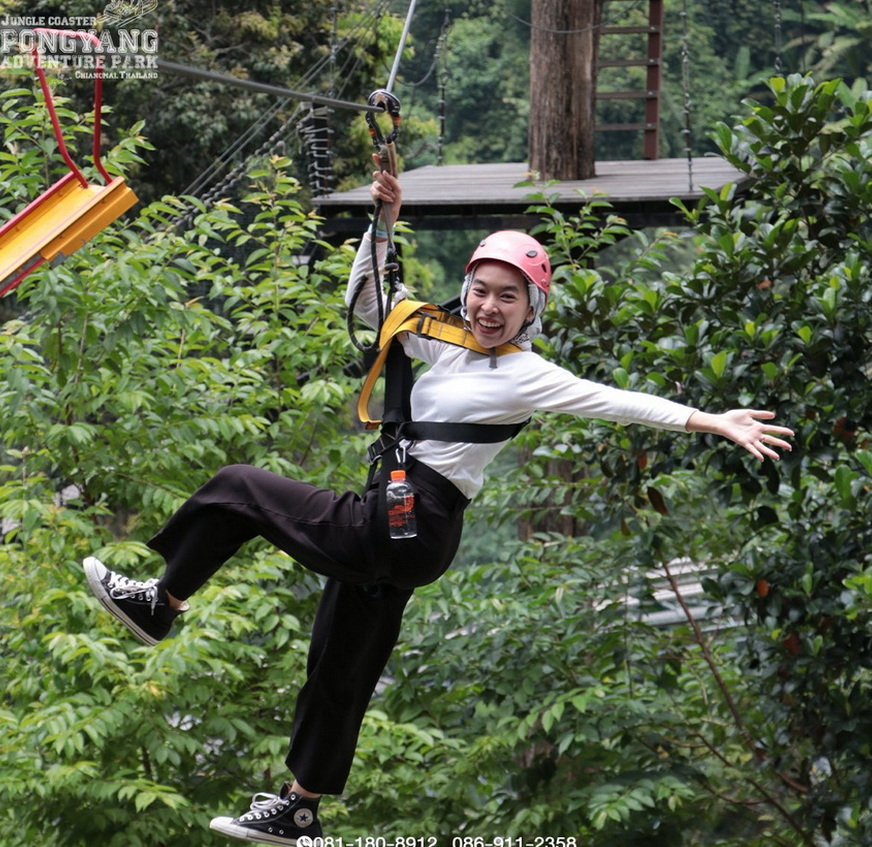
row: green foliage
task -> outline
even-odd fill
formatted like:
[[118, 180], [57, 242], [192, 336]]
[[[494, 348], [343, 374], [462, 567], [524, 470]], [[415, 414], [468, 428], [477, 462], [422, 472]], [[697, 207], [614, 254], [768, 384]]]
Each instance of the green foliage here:
[[[733, 681], [714, 687], [726, 696], [720, 736], [697, 733], [711, 754], [702, 765], [708, 789], [732, 808], [765, 808], [749, 831], [731, 835], [722, 843], [802, 843], [865, 844], [869, 839], [867, 748], [861, 741], [869, 732], [869, 522], [868, 473], [870, 308], [870, 94], [840, 84], [793, 77], [771, 80], [769, 103], [747, 102], [748, 116], [734, 128], [719, 126], [715, 136], [727, 160], [748, 175], [746, 185], [709, 192], [701, 208], [686, 211], [698, 234], [693, 240], [693, 266], [685, 275], [669, 269], [679, 240], [667, 232], [652, 243], [638, 235], [634, 258], [618, 269], [584, 268], [591, 240], [620, 232], [619, 220], [595, 225], [588, 214], [565, 220], [554, 214], [546, 230], [556, 243], [567, 246], [547, 350], [587, 377], [660, 394], [711, 410], [742, 406], [769, 409], [797, 431], [794, 450], [777, 464], [767, 461], [754, 470], [742, 451], [708, 437], [683, 440], [641, 429], [625, 430], [593, 422], [544, 423], [542, 442], [529, 445], [537, 456], [586, 462], [587, 475], [560, 480], [527, 466], [519, 483], [533, 511], [558, 509], [601, 539], [617, 531], [631, 549], [628, 562], [655, 568], [685, 555], [713, 570], [706, 582], [710, 597], [742, 624], [732, 648], [705, 667]], [[703, 477], [708, 499], [702, 522], [685, 512], [688, 490], [675, 482], [690, 471]], [[686, 755], [691, 740], [669, 731]], [[718, 769], [741, 787], [717, 783]], [[712, 642], [694, 636], [698, 647]]]
[[[69, 170], [61, 157], [42, 94], [29, 88], [11, 88], [0, 93], [3, 116], [3, 144], [0, 150], [0, 175], [4, 188], [0, 203], [0, 214], [6, 220]], [[83, 116], [70, 108], [71, 99], [53, 91], [53, 98], [66, 145], [88, 178], [101, 180], [91, 162], [93, 130], [93, 112]], [[102, 152], [106, 169], [113, 175], [129, 172], [142, 162], [142, 152], [152, 147], [142, 136], [142, 122], [137, 122], [119, 138], [113, 138], [115, 145], [107, 152]]]
[[[401, 152], [410, 168], [434, 162], [439, 154], [447, 161], [525, 161], [528, 119], [536, 120], [539, 103], [528, 104], [530, 24], [529, 1], [505, 0], [499, 4], [454, 2], [417, 7], [394, 89], [404, 105]], [[814, 66], [818, 76], [863, 77], [869, 35], [867, 2], [814, 4], [801, 12], [784, 3], [783, 15], [760, 14], [759, 4], [748, 0], [705, 4], [670, 1], [666, 5], [661, 104], [661, 156], [684, 156], [684, 111], [689, 102], [694, 155], [713, 151], [706, 129], [729, 116], [738, 98], [762, 90], [762, 79], [774, 72], [776, 57], [787, 72]], [[209, 3], [159, 4], [136, 24], [159, 31], [158, 57], [236, 76], [361, 103], [389, 77], [408, 5], [349, 3], [339, 5], [319, 0], [308, 3]], [[152, 145], [137, 172], [140, 195], [147, 201], [186, 191], [197, 181], [199, 193], [236, 197], [236, 186], [222, 180], [252, 158], [278, 153], [294, 158], [298, 177], [305, 182], [306, 155], [297, 137], [298, 104], [216, 83], [179, 78], [162, 69], [156, 79], [107, 79], [105, 101], [113, 110], [108, 116], [110, 134], [142, 120]], [[329, 117], [334, 187], [359, 181], [359, 163], [369, 145], [361, 117], [339, 109]], [[41, 3], [7, 0], [3, 11], [10, 16], [94, 16], [95, 10], [89, 2]], [[599, 158], [639, 158], [640, 132], [598, 133]], [[645, 54], [645, 35], [610, 35], [602, 38], [603, 59], [642, 58]], [[647, 86], [644, 67], [602, 68], [602, 90], [642, 90]], [[641, 122], [641, 101], [599, 101], [599, 123]], [[648, 18], [640, 4], [604, 4], [604, 26], [644, 25]], [[67, 78], [65, 90], [83, 113], [91, 99], [90, 81]], [[684, 91], [683, 32], [686, 22], [690, 91]], [[11, 86], [33, 85], [31, 73], [11, 77]], [[443, 137], [436, 119], [441, 113], [445, 118]]]
[[[290, 721], [288, 702], [304, 678], [308, 637], [320, 583], [285, 556], [255, 544], [200, 596], [178, 635], [153, 651], [135, 647], [97, 607], [82, 582], [80, 560], [93, 551], [132, 573], [152, 574], [158, 566], [143, 543], [191, 491], [221, 464], [247, 462], [341, 487], [360, 486], [362, 445], [352, 430], [349, 404], [357, 385], [343, 371], [350, 357], [342, 312], [342, 285], [352, 253], [317, 243], [318, 221], [302, 209], [286, 160], [277, 159], [251, 175], [250, 191], [238, 209], [226, 204], [201, 212], [187, 231], [173, 227], [183, 205], [173, 199], [151, 205], [125, 227], [114, 225], [55, 269], [38, 269], [17, 290], [19, 314], [1, 327], [4, 378], [0, 392], [4, 424], [0, 444], [0, 580], [0, 647], [6, 679], [0, 710], [0, 748], [4, 845], [44, 845], [212, 843], [207, 820], [217, 813], [240, 809], [252, 792], [280, 783]], [[321, 260], [300, 261], [318, 249]]]
[[[163, 61], [190, 65], [225, 75], [363, 103], [370, 92], [385, 83], [385, 66], [392, 60], [398, 38], [397, 18], [365, 4], [343, 4], [341, 9], [328, 0], [287, 3], [254, 2], [245, 4], [200, 2], [159, 3], [128, 27], [158, 31], [157, 55]], [[179, 77], [164, 69], [152, 80], [130, 75], [105, 80], [103, 101], [112, 108], [110, 134], [142, 120], [153, 146], [144, 156], [139, 175], [139, 195], [147, 201], [186, 191], [200, 175], [208, 173], [210, 187], [240, 164], [243, 172], [253, 156], [266, 159], [276, 153], [294, 158], [298, 177], [305, 172], [304, 154], [295, 136], [303, 113], [298, 103], [224, 84]], [[358, 163], [365, 149], [350, 131], [356, 123], [345, 110], [331, 120], [331, 143], [337, 182], [348, 177], [346, 162]], [[101, 11], [88, 2], [40, 3], [6, 0], [3, 15], [42, 18], [80, 16], [91, 19]], [[93, 96], [91, 80], [65, 79], [65, 86], [78, 111], [86, 112]], [[221, 197], [233, 196], [242, 178], [218, 191]], [[32, 85], [33, 76], [28, 72], [15, 76], [15, 85]]]
[[[812, 787], [801, 813], [825, 833], [860, 845], [869, 839], [868, 801], [872, 792], [864, 763], [868, 753], [855, 739], [865, 736], [872, 714], [863, 706], [869, 686], [868, 594], [853, 591], [868, 567], [869, 531], [866, 440], [870, 426], [868, 394], [870, 243], [872, 232], [869, 155], [872, 150], [872, 99], [868, 91], [853, 92], [837, 81], [816, 85], [809, 79], [773, 80], [771, 108], [750, 104], [753, 114], [734, 130], [733, 142], [723, 147], [729, 159], [753, 178], [748, 197], [728, 212], [715, 201], [705, 230], [715, 236], [708, 255], [718, 254], [728, 269], [749, 268], [761, 281], [745, 280], [744, 332], [749, 338], [743, 364], [745, 390], [764, 394], [783, 408], [792, 404], [798, 449], [779, 474], [770, 474], [769, 490], [780, 489], [786, 508], [775, 513], [762, 504], [754, 517], [759, 539], [721, 580], [718, 593], [725, 601], [737, 604], [751, 627], [747, 656], [767, 697], [764, 742]], [[732, 245], [727, 246], [722, 232], [731, 222], [736, 233]]]
[[[681, 660], [662, 649], [668, 642], [684, 653], [680, 631], [660, 636], [621, 601], [632, 575], [621, 571], [611, 544], [542, 535], [528, 544], [509, 547], [507, 560], [454, 573], [419, 593], [410, 609], [412, 638], [408, 637], [391, 667], [397, 678], [385, 694], [385, 706], [398, 721], [430, 724], [462, 746], [443, 746], [429, 773], [435, 777], [416, 807], [423, 833], [437, 831], [472, 837], [521, 836], [533, 831], [540, 835], [578, 837], [581, 844], [608, 843], [620, 833], [646, 835], [650, 844], [675, 844], [675, 823], [694, 830], [693, 820], [705, 814], [697, 784], [701, 776], [690, 757], [669, 754], [663, 745], [666, 726], [682, 735], [679, 701], [691, 699], [680, 684]], [[356, 820], [376, 819], [377, 802], [363, 785], [348, 798]], [[672, 819], [661, 831], [657, 820]]]
[[[527, 429], [518, 442], [523, 466], [483, 494], [477, 512], [531, 530], [495, 554], [479, 536], [464, 566], [417, 593], [407, 612], [405, 633], [365, 724], [347, 796], [322, 805], [327, 830], [343, 837], [555, 837], [595, 847], [862, 845], [869, 843], [870, 643], [869, 400], [870, 109], [868, 93], [796, 77], [772, 81], [766, 103], [749, 102], [738, 126], [715, 131], [725, 156], [749, 178], [686, 211], [696, 236], [634, 234], [598, 200], [566, 216], [535, 200], [558, 269], [545, 352], [581, 375], [716, 410], [743, 404], [772, 409], [797, 431], [794, 451], [780, 463], [753, 464], [737, 447], [710, 439], [552, 416]], [[319, 583], [283, 555], [254, 543], [202, 591], [177, 636], [151, 650], [132, 645], [85, 591], [78, 561], [93, 552], [145, 576], [158, 568], [143, 543], [188, 493], [223, 463], [245, 461], [341, 488], [360, 485], [363, 437], [355, 433], [341, 290], [352, 252], [317, 243], [318, 220], [305, 212], [286, 160], [273, 159], [254, 173], [244, 201], [200, 208], [187, 230], [175, 226], [183, 204], [168, 198], [109, 230], [57, 268], [39, 270], [19, 289], [20, 314], [0, 328], [4, 425], [0, 447], [0, 651], [7, 674], [0, 710], [0, 816], [9, 846], [215, 844], [205, 824], [212, 815], [241, 810], [252, 792], [273, 789], [280, 780], [292, 701], [302, 678]], [[625, 258], [612, 267], [595, 267], [603, 244], [621, 246]], [[533, 529], [570, 521], [575, 536]], [[23, 97], [13, 124], [35, 123]], [[650, 616], [665, 614], [679, 624], [658, 628]]]
[[[872, 68], [869, 57], [872, 44], [872, 4], [867, 0], [858, 0], [852, 3], [844, 2], [813, 3], [810, 10], [802, 9], [803, 18], [811, 24], [812, 31], [800, 34], [793, 42], [793, 46], [803, 49], [805, 65], [816, 77], [823, 78], [839, 77], [852, 79], [867, 76]], [[785, 17], [795, 21], [801, 16], [798, 10], [787, 9]]]

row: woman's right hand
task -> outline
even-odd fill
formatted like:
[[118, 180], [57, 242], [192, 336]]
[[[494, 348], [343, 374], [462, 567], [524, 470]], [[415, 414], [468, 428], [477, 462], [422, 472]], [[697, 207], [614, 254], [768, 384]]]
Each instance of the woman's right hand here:
[[373, 181], [370, 187], [370, 193], [374, 202], [381, 202], [384, 206], [384, 213], [390, 216], [391, 226], [395, 223], [398, 217], [402, 203], [402, 188], [398, 178], [380, 169], [380, 160], [378, 154], [373, 154], [372, 159], [377, 169], [373, 172]]

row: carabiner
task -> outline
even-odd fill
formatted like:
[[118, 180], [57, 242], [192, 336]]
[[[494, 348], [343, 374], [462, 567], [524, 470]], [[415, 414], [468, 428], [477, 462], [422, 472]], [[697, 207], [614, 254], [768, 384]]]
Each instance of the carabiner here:
[[386, 138], [382, 136], [375, 118], [375, 113], [370, 111], [366, 112], [366, 119], [374, 147], [378, 149], [387, 144], [394, 142], [398, 135], [401, 121], [400, 110], [400, 101], [395, 96], [385, 89], [379, 89], [372, 93], [368, 99], [368, 105], [373, 106], [378, 106], [392, 118], [392, 129]]

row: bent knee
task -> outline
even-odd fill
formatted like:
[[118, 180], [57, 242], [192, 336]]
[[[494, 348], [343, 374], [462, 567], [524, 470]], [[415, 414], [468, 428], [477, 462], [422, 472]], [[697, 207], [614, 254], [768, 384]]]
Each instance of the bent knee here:
[[245, 464], [234, 464], [220, 468], [213, 476], [210, 481], [210, 487], [214, 489], [228, 492], [233, 491], [249, 490], [251, 486], [251, 481], [261, 470], [251, 465]]

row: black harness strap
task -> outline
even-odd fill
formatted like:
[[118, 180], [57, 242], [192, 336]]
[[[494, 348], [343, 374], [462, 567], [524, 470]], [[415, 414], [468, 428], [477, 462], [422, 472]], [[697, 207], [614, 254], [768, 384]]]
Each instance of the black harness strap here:
[[411, 361], [401, 344], [394, 344], [388, 352], [385, 367], [385, 387], [384, 408], [382, 420], [382, 431], [387, 426], [396, 429], [411, 419], [411, 392], [414, 381]]
[[529, 423], [529, 420], [516, 424], [483, 424], [425, 421], [408, 421], [400, 427], [400, 436], [411, 441], [428, 440], [450, 442], [485, 443], [496, 443], [509, 440], [516, 435]]

